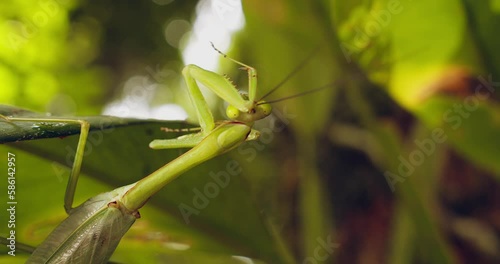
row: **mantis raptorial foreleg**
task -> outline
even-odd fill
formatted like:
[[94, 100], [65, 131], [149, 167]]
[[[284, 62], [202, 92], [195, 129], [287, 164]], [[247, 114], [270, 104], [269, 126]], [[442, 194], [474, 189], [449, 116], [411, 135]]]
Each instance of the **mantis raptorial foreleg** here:
[[[254, 121], [261, 119], [270, 114], [271, 110], [270, 105], [254, 101], [257, 91], [257, 71], [252, 67], [231, 58], [217, 49], [212, 44], [213, 48], [224, 57], [242, 66], [248, 73], [249, 85], [248, 89], [249, 91], [248, 98], [238, 92], [236, 88], [229, 79], [216, 73], [205, 70], [195, 65], [186, 65], [182, 72], [186, 82], [190, 98], [192, 103], [195, 108], [201, 129], [201, 133], [182, 136], [176, 139], [166, 140], [155, 140], [150, 143], [150, 147], [154, 149], [188, 147], [193, 147], [197, 144], [214, 129], [215, 123], [212, 115], [196, 81], [204, 85], [224, 100], [230, 104], [226, 111], [229, 118], [235, 120], [243, 122], [251, 127]], [[258, 131], [252, 130], [249, 140], [257, 139], [258, 135]]]
[[248, 83], [249, 81], [248, 88], [248, 99], [251, 103], [255, 100], [257, 91], [257, 74], [256, 69], [243, 63], [233, 59], [229, 57], [224, 53], [217, 49], [213, 43], [211, 42], [212, 47], [220, 54], [225, 58], [230, 60], [242, 66], [242, 69], [246, 70], [248, 74]]
[[74, 195], [75, 195], [77, 184], [85, 149], [85, 146], [90, 127], [90, 125], [87, 121], [83, 120], [79, 120], [59, 118], [35, 118], [13, 117], [8, 117], [0, 114], [0, 118], [7, 122], [21, 121], [40, 122], [79, 123], [80, 127], [80, 134], [76, 152], [75, 157], [65, 193], [64, 206], [66, 213], [70, 214], [73, 208]]

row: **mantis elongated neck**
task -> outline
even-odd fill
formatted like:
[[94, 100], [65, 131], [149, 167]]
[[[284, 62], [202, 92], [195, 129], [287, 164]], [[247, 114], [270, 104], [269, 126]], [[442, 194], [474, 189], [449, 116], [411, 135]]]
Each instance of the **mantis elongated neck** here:
[[192, 168], [206, 161], [224, 153], [236, 147], [246, 140], [247, 136], [251, 130], [250, 126], [240, 123], [225, 123], [216, 128], [208, 135], [196, 146], [190, 150], [136, 183], [128, 192], [124, 194], [121, 200], [123, 205], [130, 211], [135, 211], [139, 209], [146, 203], [148, 199], [167, 184], [172, 181], [180, 175]]

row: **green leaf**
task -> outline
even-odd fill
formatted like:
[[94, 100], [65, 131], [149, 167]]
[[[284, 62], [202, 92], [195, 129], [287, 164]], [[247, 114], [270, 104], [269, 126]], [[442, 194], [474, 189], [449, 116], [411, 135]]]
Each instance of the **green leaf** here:
[[500, 143], [497, 139], [500, 134], [500, 106], [493, 102], [483, 101], [476, 97], [470, 97], [466, 99], [462, 99], [442, 96], [438, 96], [429, 99], [420, 105], [417, 113], [426, 124], [434, 129], [442, 129], [446, 138], [446, 142], [450, 144], [459, 152], [470, 160], [491, 172], [500, 180], [500, 164], [497, 158], [500, 154]]

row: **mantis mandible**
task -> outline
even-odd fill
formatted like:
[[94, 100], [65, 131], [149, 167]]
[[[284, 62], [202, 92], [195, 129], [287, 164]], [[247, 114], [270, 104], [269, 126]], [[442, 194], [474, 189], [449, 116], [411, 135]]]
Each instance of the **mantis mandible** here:
[[[256, 100], [257, 88], [257, 74], [254, 68], [228, 57], [212, 45], [215, 50], [223, 56], [241, 66], [248, 74], [248, 95], [240, 93], [227, 78], [194, 65], [186, 65], [182, 72], [186, 82], [191, 102], [194, 106], [201, 129], [199, 132], [181, 136], [175, 139], [163, 140], [153, 140], [149, 146], [154, 149], [175, 148], [191, 148], [190, 150], [137, 182], [91, 198], [76, 208], [72, 207], [74, 195], [80, 170], [86, 138], [89, 132], [89, 123], [83, 120], [65, 119], [39, 119], [0, 116], [7, 121], [32, 121], [37, 120], [47, 122], [78, 122], [81, 126], [80, 137], [73, 166], [66, 190], [64, 208], [69, 215], [30, 256], [27, 263], [104, 263], [108, 261], [122, 237], [140, 215], [138, 210], [146, 203], [149, 198], [174, 179], [195, 166], [233, 149], [248, 140], [256, 140], [260, 133], [252, 128], [254, 122], [270, 115], [272, 109], [269, 103], [262, 100]], [[229, 104], [225, 112], [230, 120], [215, 122], [206, 102], [196, 82], [204, 85]]]

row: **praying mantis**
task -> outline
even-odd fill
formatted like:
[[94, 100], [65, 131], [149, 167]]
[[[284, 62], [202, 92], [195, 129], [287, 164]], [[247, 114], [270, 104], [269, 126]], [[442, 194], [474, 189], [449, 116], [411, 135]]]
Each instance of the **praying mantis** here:
[[[213, 72], [205, 70], [195, 65], [186, 65], [182, 72], [186, 82], [191, 102], [195, 109], [200, 126], [199, 132], [184, 135], [174, 139], [163, 140], [159, 139], [151, 141], [150, 148], [158, 149], [191, 148], [190, 150], [137, 182], [94, 197], [73, 209], [73, 200], [81, 166], [85, 144], [89, 130], [89, 123], [83, 120], [63, 119], [35, 119], [46, 122], [76, 122], [80, 124], [81, 131], [74, 162], [66, 188], [64, 208], [69, 215], [30, 256], [27, 263], [107, 263], [122, 237], [140, 216], [139, 210], [149, 198], [170, 182], [192, 168], [206, 161], [230, 151], [246, 141], [259, 139], [259, 131], [252, 129], [254, 122], [270, 115], [272, 110], [270, 103], [263, 100], [270, 92], [260, 99], [256, 99], [257, 89], [257, 73], [254, 68], [231, 58], [217, 49], [212, 44], [213, 48], [224, 57], [241, 66], [248, 73], [248, 94], [239, 93], [234, 85], [225, 77]], [[222, 99], [229, 103], [226, 112], [229, 120], [215, 122], [197, 83], [203, 84]], [[18, 121], [33, 121], [33, 118], [25, 118], [1, 116], [7, 122]]]

